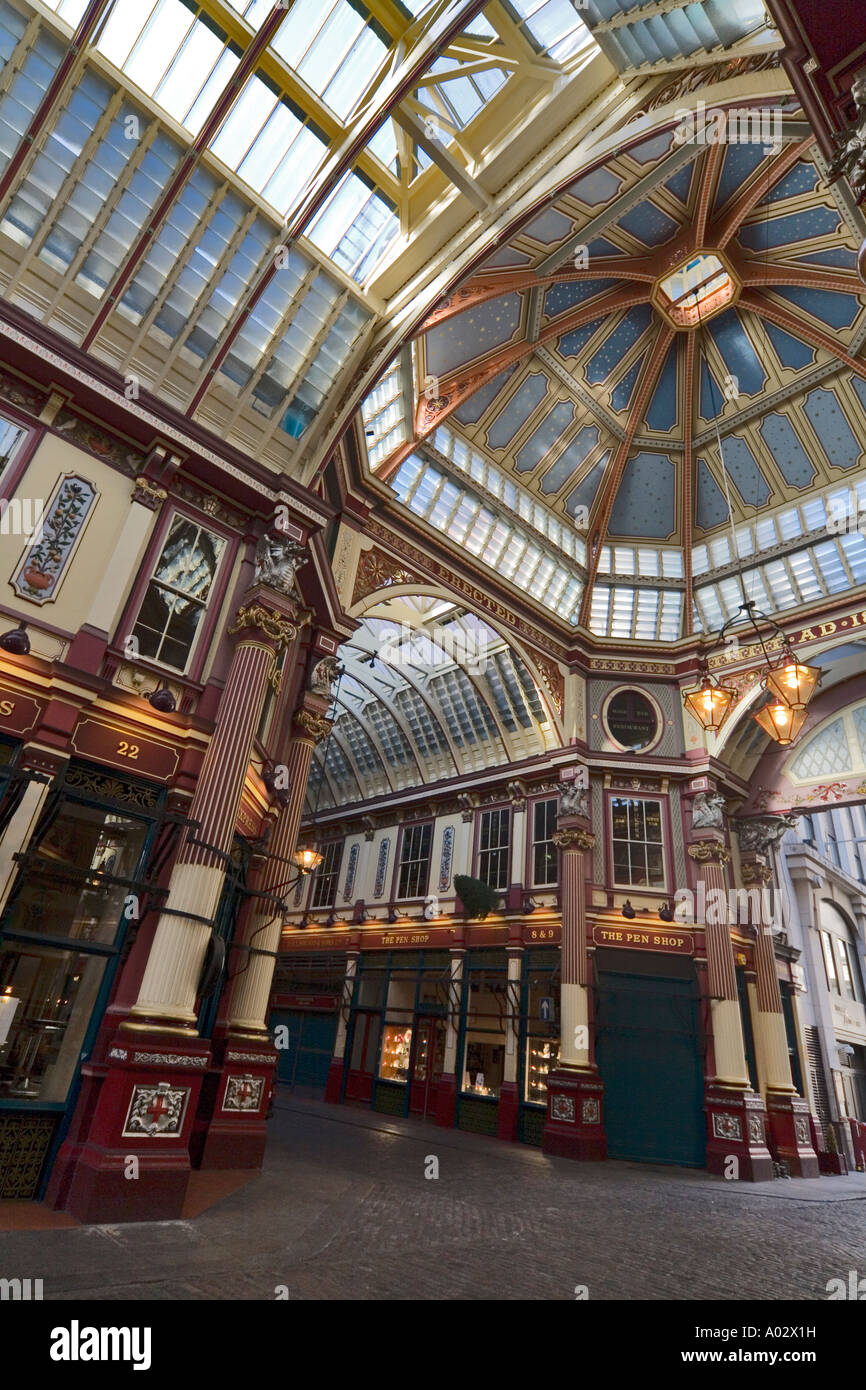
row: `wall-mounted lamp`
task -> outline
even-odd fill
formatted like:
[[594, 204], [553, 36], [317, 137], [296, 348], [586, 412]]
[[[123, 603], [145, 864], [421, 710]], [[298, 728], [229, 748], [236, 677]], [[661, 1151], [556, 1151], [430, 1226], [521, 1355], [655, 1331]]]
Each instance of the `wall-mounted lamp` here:
[[26, 623], [21, 621], [16, 629], [11, 629], [0, 636], [0, 648], [11, 654], [20, 655], [28, 655], [31, 650], [31, 643], [26, 631]]

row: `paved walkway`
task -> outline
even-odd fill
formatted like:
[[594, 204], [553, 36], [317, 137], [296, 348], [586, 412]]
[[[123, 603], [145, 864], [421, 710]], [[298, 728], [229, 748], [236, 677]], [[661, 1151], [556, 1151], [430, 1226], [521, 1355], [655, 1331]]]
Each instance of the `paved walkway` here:
[[[866, 1274], [866, 1175], [739, 1186], [700, 1172], [622, 1163], [584, 1164], [545, 1158], [538, 1150], [345, 1107], [333, 1107], [278, 1091], [264, 1173], [190, 1221], [18, 1231], [0, 1235], [0, 1277], [43, 1278], [45, 1299], [273, 1299], [279, 1287], [292, 1299], [513, 1299], [574, 1300], [577, 1286], [587, 1286], [589, 1299], [825, 1300], [827, 1280]], [[438, 1178], [425, 1178], [431, 1159], [438, 1159]]]

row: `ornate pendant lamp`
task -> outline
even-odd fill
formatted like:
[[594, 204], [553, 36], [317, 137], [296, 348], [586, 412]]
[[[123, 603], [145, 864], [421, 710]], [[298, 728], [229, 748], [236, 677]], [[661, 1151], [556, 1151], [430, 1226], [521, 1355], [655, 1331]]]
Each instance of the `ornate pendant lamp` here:
[[[819, 667], [809, 665], [801, 661], [774, 620], [757, 608], [753, 601], [745, 601], [719, 631], [714, 640], [712, 650], [722, 645], [729, 630], [742, 622], [750, 622], [763, 654], [765, 667], [760, 684], [772, 698], [752, 716], [769, 736], [782, 747], [794, 743], [805, 722], [808, 704], [817, 689], [822, 673]], [[738, 691], [710, 676], [706, 658], [701, 667], [701, 683], [696, 690], [683, 692], [684, 704], [705, 730], [716, 732], [721, 728], [738, 697]], [[768, 650], [759, 626], [759, 620], [770, 624], [783, 644], [782, 660], [774, 659]]]
[[814, 694], [821, 676], [820, 668], [801, 663], [791, 649], [787, 648], [785, 654], [785, 660], [768, 671], [766, 677], [766, 686], [782, 703], [786, 704], [796, 711], [804, 710]]
[[753, 715], [754, 720], [781, 746], [787, 746], [793, 743], [801, 730], [806, 718], [806, 707], [793, 708], [782, 700], [774, 700], [765, 705]]
[[721, 728], [738, 698], [738, 692], [732, 687], [721, 684], [712, 677], [704, 663], [701, 669], [701, 683], [696, 690], [683, 692], [683, 699], [685, 706], [706, 731], [717, 733]]

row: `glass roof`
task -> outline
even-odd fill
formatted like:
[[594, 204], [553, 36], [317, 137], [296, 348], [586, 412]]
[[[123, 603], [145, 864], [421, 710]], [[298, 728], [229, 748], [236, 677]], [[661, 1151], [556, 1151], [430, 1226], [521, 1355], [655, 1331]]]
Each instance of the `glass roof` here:
[[[786, 611], [866, 583], [866, 543], [857, 525], [831, 525], [832, 499], [866, 500], [866, 371], [859, 356], [866, 342], [866, 310], [855, 266], [861, 226], [823, 181], [802, 115], [793, 102], [781, 110], [777, 144], [725, 142], [719, 156], [664, 135], [636, 140], [552, 198], [431, 314], [414, 346], [410, 404], [394, 404], [390, 437], [376, 435], [369, 462], [403, 505], [558, 618], [606, 637], [655, 643], [716, 629], [737, 609], [744, 588], [767, 611]], [[679, 322], [658, 303], [659, 292], [685, 315]]]
[[[314, 447], [325, 419], [324, 404], [350, 377], [384, 312], [377, 288], [383, 274], [413, 275], [413, 242], [439, 203], [464, 194], [453, 162], [477, 172], [506, 142], [514, 121], [552, 101], [559, 72], [567, 71], [575, 36], [591, 43], [574, 6], [559, 1], [529, 11], [495, 3], [458, 28], [460, 4], [404, 5], [398, 0], [294, 0], [282, 7], [263, 0], [111, 0], [43, 119], [36, 114], [77, 27], [88, 16], [86, 0], [52, 0], [38, 8], [24, 0], [0, 0], [0, 170], [17, 160], [0, 231], [16, 244], [16, 268], [3, 293], [74, 341], [279, 470]], [[405, 392], [371, 423], [382, 456], [401, 440], [398, 413], [410, 396]], [[414, 64], [412, 90], [389, 90], [389, 72], [399, 63]], [[426, 36], [447, 10], [450, 39], [436, 46]], [[514, 78], [522, 82], [520, 112], [504, 104]], [[362, 143], [353, 138], [360, 111], [368, 111]], [[326, 196], [314, 192], [327, 165], [330, 185]]]
[[336, 691], [333, 734], [314, 754], [318, 772], [308, 788], [308, 810], [365, 799], [422, 783], [490, 768], [539, 752], [556, 742], [547, 700], [524, 660], [493, 628], [463, 607], [431, 597], [408, 594], [377, 605], [366, 614], [357, 633], [339, 649], [344, 671]]

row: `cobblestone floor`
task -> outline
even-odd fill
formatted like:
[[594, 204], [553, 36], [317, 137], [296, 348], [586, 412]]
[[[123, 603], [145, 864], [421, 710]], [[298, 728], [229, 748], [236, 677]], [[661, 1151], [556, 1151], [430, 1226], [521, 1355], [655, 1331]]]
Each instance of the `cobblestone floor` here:
[[[574, 1300], [577, 1285], [587, 1286], [589, 1299], [824, 1300], [828, 1279], [866, 1273], [866, 1175], [741, 1186], [697, 1172], [619, 1163], [587, 1165], [545, 1158], [538, 1150], [278, 1093], [263, 1175], [191, 1221], [12, 1232], [0, 1236], [0, 1276], [43, 1278], [45, 1299], [273, 1299], [278, 1285], [294, 1300], [500, 1299]], [[439, 1179], [424, 1178], [429, 1155], [439, 1159]]]

